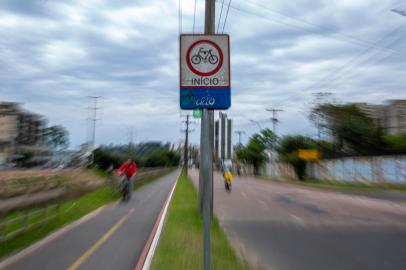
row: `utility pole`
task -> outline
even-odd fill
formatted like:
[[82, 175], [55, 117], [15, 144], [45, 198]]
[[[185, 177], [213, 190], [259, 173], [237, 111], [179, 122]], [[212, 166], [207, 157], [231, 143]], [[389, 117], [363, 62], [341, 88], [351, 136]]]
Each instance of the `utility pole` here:
[[134, 127], [132, 126], [128, 128], [128, 137], [129, 145], [134, 145]]
[[[213, 188], [213, 140], [214, 134], [213, 130], [214, 122], [214, 110], [204, 109], [201, 122], [201, 167], [202, 175], [203, 186], [202, 203], [204, 230], [204, 270], [211, 270], [211, 250], [210, 229], [212, 210], [213, 200], [212, 202]], [[215, 0], [205, 0], [205, 34], [214, 34], [215, 30]]]
[[238, 135], [239, 146], [241, 146], [242, 145], [241, 140], [242, 135], [245, 134], [245, 131], [240, 130], [236, 130], [235, 133], [236, 134]]
[[[93, 148], [94, 148], [95, 144], [96, 130], [96, 122], [101, 119], [98, 119], [97, 116], [97, 110], [99, 110], [101, 108], [97, 106], [99, 99], [104, 98], [101, 96], [88, 96], [89, 101], [89, 105], [90, 104], [88, 108], [90, 112], [90, 116], [91, 115], [89, 119], [91, 123], [91, 137], [90, 142]], [[90, 105], [93, 104], [93, 106]]]
[[276, 135], [276, 127], [279, 121], [277, 117], [277, 113], [284, 111], [281, 109], [269, 108], [265, 110], [268, 111], [272, 112], [272, 116], [271, 120], [273, 124], [273, 128], [272, 130], [275, 135]]
[[188, 147], [188, 140], [190, 129], [189, 130], [190, 120], [190, 114], [186, 115], [186, 119], [187, 120], [183, 121], [186, 125], [186, 129], [184, 130], [185, 134], [184, 152], [184, 156], [183, 160], [184, 160], [183, 168], [186, 175], [188, 174], [188, 162], [189, 158]]

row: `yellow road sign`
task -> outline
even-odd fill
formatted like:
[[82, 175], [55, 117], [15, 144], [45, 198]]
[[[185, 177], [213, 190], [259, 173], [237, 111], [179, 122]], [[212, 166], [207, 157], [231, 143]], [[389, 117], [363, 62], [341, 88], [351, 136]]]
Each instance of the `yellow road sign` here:
[[318, 150], [314, 149], [299, 149], [298, 153], [298, 157], [301, 159], [306, 160], [319, 160], [320, 158], [320, 152]]

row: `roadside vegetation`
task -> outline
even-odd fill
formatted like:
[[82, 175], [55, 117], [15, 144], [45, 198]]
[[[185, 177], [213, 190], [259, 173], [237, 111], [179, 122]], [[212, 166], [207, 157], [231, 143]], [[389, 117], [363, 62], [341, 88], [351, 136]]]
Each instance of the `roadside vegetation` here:
[[[0, 257], [3, 257], [19, 250], [43, 238], [52, 232], [78, 219], [100, 207], [107, 204], [118, 200], [121, 196], [120, 189], [114, 186], [109, 178], [99, 178], [103, 185], [96, 190], [87, 193], [74, 199], [63, 199], [50, 201], [46, 204], [42, 204], [32, 207], [14, 211], [3, 214], [0, 219]], [[141, 170], [138, 174], [134, 185], [134, 189], [138, 189], [150, 182], [174, 170], [174, 168], [158, 168], [151, 170]], [[5, 239], [7, 235], [19, 233], [9, 239]], [[95, 174], [105, 175], [102, 171]]]
[[351, 104], [338, 104], [325, 102], [327, 103], [316, 103], [309, 114], [309, 118], [314, 124], [318, 131], [318, 139], [306, 136], [298, 135], [289, 135], [278, 137], [269, 129], [265, 129], [256, 134], [252, 135], [247, 144], [248, 145], [239, 145], [236, 150], [236, 157], [242, 162], [253, 166], [255, 174], [259, 174], [259, 167], [269, 159], [267, 152], [272, 151], [278, 154], [278, 161], [290, 164], [293, 168], [298, 179], [305, 180], [305, 172], [306, 162], [298, 157], [298, 149], [313, 149], [318, 151], [323, 159], [328, 159], [357, 156], [357, 157], [368, 156], [401, 155], [406, 155], [406, 134], [391, 135], [385, 134], [383, 128], [378, 125], [377, 122], [370, 118], [355, 105]]
[[[197, 207], [197, 193], [191, 181], [183, 174], [179, 178], [168, 212], [163, 233], [160, 239], [158, 247], [154, 256], [151, 269], [176, 269], [180, 270], [185, 269], [203, 269], [203, 226], [202, 217]], [[235, 253], [228, 241], [217, 220], [214, 218], [211, 225], [212, 257], [212, 269], [231, 269], [235, 270], [242, 269], [249, 269], [246, 265]]]
[[151, 142], [144, 143], [120, 145], [106, 145], [100, 147], [94, 151], [94, 165], [101, 169], [105, 170], [112, 166], [116, 168], [128, 159], [132, 159], [136, 162], [138, 167], [167, 167], [176, 166], [179, 164], [180, 156], [178, 152], [172, 148], [171, 143]]

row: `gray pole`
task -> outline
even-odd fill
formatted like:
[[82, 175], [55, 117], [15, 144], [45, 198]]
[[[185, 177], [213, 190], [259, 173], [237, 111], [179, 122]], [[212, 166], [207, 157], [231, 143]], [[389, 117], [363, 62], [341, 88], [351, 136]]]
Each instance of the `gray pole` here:
[[227, 119], [227, 159], [231, 159], [232, 157], [232, 121], [231, 119]]
[[220, 112], [220, 154], [220, 159], [222, 162], [225, 158], [226, 154], [226, 141], [225, 143], [226, 137], [226, 118], [227, 118], [226, 114]]
[[[214, 114], [213, 110], [204, 109], [203, 111], [201, 137], [201, 162], [202, 178], [204, 182], [203, 191], [203, 212], [204, 234], [204, 270], [211, 270], [211, 265], [210, 228], [211, 220], [213, 180], [213, 134]], [[215, 16], [215, 0], [205, 0], [205, 34], [214, 34]]]

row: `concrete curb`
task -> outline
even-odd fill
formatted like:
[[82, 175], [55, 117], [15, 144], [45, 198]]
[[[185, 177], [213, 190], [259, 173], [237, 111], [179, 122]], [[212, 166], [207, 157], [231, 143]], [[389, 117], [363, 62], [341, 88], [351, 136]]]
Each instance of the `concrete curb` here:
[[181, 174], [180, 172], [167, 198], [159, 214], [151, 232], [149, 236], [146, 244], [135, 267], [135, 270], [149, 270], [151, 265], [152, 260], [163, 228], [164, 221], [166, 217], [168, 207], [171, 200], [178, 181]]

